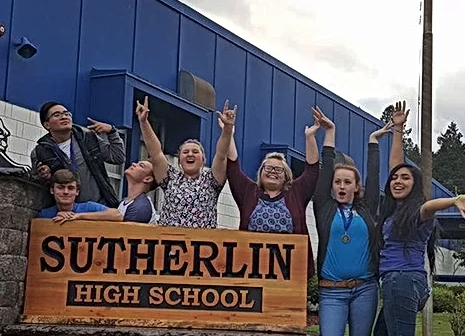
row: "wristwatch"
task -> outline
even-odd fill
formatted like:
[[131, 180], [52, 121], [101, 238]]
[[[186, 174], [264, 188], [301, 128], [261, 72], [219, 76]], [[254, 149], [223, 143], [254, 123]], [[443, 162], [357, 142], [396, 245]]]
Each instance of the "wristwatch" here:
[[111, 130], [106, 134], [113, 134], [117, 132], [117, 128], [116, 130], [115, 126], [112, 126]]

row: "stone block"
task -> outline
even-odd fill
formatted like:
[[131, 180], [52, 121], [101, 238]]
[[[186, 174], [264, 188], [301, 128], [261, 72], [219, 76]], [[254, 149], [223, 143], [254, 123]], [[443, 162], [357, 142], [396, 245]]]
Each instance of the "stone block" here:
[[18, 294], [17, 298], [16, 307], [22, 309], [22, 308], [24, 304], [25, 285], [25, 283], [23, 282], [19, 282], [18, 285]]
[[0, 255], [21, 255], [23, 247], [23, 232], [18, 230], [8, 229], [0, 229]]
[[22, 303], [18, 302], [19, 296], [19, 283], [15, 281], [0, 281], [0, 307], [15, 307], [21, 305], [21, 304]]
[[28, 248], [28, 232], [22, 232], [22, 244], [20, 254], [22, 256], [27, 256]]
[[10, 204], [37, 211], [48, 205], [52, 202], [48, 188], [35, 182], [29, 178], [25, 178], [5, 176], [0, 176], [0, 205], [5, 204]]
[[0, 281], [24, 281], [26, 272], [27, 262], [27, 258], [22, 256], [0, 255]]
[[0, 229], [11, 229], [25, 232], [29, 229], [30, 220], [36, 216], [37, 211], [32, 210], [18, 206], [10, 204], [6, 204], [0, 200]]
[[16, 323], [19, 317], [20, 308], [16, 307], [0, 307], [0, 325], [7, 325]]

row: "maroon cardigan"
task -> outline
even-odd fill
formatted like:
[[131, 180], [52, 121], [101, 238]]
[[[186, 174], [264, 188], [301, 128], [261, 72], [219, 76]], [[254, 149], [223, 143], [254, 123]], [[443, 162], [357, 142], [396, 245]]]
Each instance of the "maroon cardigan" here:
[[[314, 193], [319, 173], [319, 162], [312, 164], [305, 163], [305, 170], [298, 178], [294, 179], [289, 189], [283, 191], [285, 203], [290, 212], [293, 222], [293, 234], [301, 234], [309, 236], [307, 224], [306, 223], [306, 208]], [[264, 195], [264, 190], [259, 187], [256, 182], [252, 180], [244, 174], [240, 167], [238, 160], [234, 161], [228, 159], [227, 170], [227, 176], [232, 195], [239, 209], [240, 215], [240, 221], [239, 230], [248, 230], [249, 219], [257, 205], [260, 197]], [[308, 254], [308, 272], [310, 278], [314, 273], [314, 261], [311, 244], [310, 237], [309, 237]]]

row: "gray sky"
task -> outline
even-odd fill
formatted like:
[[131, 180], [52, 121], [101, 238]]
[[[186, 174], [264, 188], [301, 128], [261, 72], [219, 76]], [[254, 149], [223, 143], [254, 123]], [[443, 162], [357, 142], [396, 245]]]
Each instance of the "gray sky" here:
[[[393, 0], [389, 1], [371, 0], [317, 0], [182, 0], [187, 4], [222, 26], [260, 48], [296, 70], [373, 115], [379, 118], [384, 107], [397, 99], [406, 99], [411, 109], [409, 125], [414, 131], [413, 138], [416, 143], [419, 128], [417, 107], [420, 66], [421, 33], [420, 16], [421, 1]], [[465, 11], [465, 1], [455, 0], [434, 1], [433, 25], [434, 45], [433, 63], [433, 148], [437, 149], [436, 138], [453, 119], [458, 125], [460, 130], [465, 134], [465, 47], [462, 42], [462, 34], [465, 30], [465, 21], [460, 17]]]

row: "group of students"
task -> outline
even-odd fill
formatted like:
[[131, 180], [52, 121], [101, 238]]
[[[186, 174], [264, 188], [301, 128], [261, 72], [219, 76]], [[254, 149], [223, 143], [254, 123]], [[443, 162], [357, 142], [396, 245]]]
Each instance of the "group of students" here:
[[[306, 219], [306, 208], [312, 197], [319, 241], [317, 260], [317, 270], [319, 281], [319, 301], [320, 331], [323, 336], [343, 335], [348, 323], [350, 335], [414, 335], [416, 315], [423, 307], [429, 295], [425, 259], [426, 251], [430, 264], [434, 269], [435, 212], [456, 205], [465, 217], [465, 197], [445, 198], [426, 201], [423, 194], [421, 173], [416, 167], [404, 163], [402, 137], [408, 114], [404, 101], [396, 103], [391, 122], [369, 135], [366, 182], [363, 188], [360, 174], [353, 162], [336, 164], [335, 140], [336, 126], [318, 107], [312, 109], [314, 124], [305, 128], [306, 160], [303, 173], [295, 180], [283, 154], [268, 153], [258, 169], [256, 182], [246, 176], [241, 169], [234, 140], [234, 128], [237, 106], [230, 110], [227, 100], [222, 112], [217, 112], [221, 131], [211, 169], [204, 169], [206, 159], [203, 147], [197, 140], [188, 140], [179, 147], [179, 166], [170, 164], [163, 153], [161, 144], [149, 122], [149, 106], [147, 96], [143, 104], [137, 102], [136, 113], [150, 160], [132, 164], [125, 172], [128, 182], [128, 195], [118, 206], [108, 189], [103, 162], [124, 163], [122, 140], [110, 125], [91, 120], [90, 130], [72, 125], [71, 113], [58, 103], [52, 101], [41, 108], [41, 121], [50, 133], [40, 140], [32, 155], [33, 165], [40, 178], [51, 179], [51, 190], [57, 202], [57, 206], [41, 211], [40, 216], [62, 223], [68, 220], [81, 219], [152, 222], [153, 205], [145, 193], [156, 186], [162, 188], [165, 196], [158, 224], [195, 228], [217, 228], [217, 199], [227, 179], [240, 213], [240, 230], [280, 233], [308, 234]], [[393, 131], [389, 164], [390, 172], [386, 183], [384, 200], [380, 206], [380, 169], [379, 138]], [[80, 211], [79, 207], [90, 202], [74, 203], [74, 198], [90, 193], [98, 203], [106, 203], [109, 207], [91, 202]], [[321, 128], [325, 133], [321, 168], [319, 164], [319, 152], [315, 136]], [[310, 277], [315, 269], [311, 248], [309, 248], [308, 268]], [[379, 282], [382, 290], [382, 309], [377, 315]], [[147, 213], [144, 220], [134, 220], [133, 214]], [[76, 171], [87, 180], [79, 186]], [[93, 183], [99, 189], [98, 193], [86, 189]], [[136, 201], [138, 206], [128, 212], [128, 206]]]

